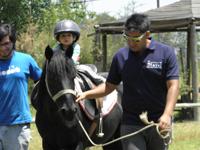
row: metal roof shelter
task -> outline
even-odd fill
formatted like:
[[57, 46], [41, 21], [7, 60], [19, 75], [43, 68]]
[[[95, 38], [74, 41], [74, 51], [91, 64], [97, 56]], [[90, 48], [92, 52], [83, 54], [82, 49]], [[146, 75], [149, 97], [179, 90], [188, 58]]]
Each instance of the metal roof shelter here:
[[[195, 23], [198, 27], [200, 24], [200, 0], [182, 0], [156, 9], [150, 10], [143, 13], [148, 15], [151, 21], [151, 32], [155, 32], [178, 31], [187, 30], [189, 25]], [[109, 34], [116, 34], [121, 33], [123, 29], [123, 25], [126, 19], [125, 17], [125, 19], [115, 22], [106, 23], [100, 24], [95, 26], [96, 31], [98, 30], [99, 32]]]
[[[200, 28], [197, 27], [200, 26], [200, 0], [181, 0], [172, 4], [145, 12], [143, 13], [148, 15], [151, 21], [151, 32], [157, 33], [162, 32], [172, 32], [176, 31], [177, 32], [182, 31], [187, 32], [187, 60], [186, 67], [188, 71], [187, 74], [187, 83], [188, 85], [192, 84], [192, 98], [193, 102], [198, 102], [198, 71], [197, 48], [197, 32]], [[125, 17], [125, 19], [115, 22], [105, 23], [97, 25], [95, 25], [95, 28], [96, 36], [101, 35], [102, 35], [102, 40], [103, 60], [103, 69], [105, 72], [106, 68], [107, 58], [107, 35], [110, 34], [121, 34], [123, 30], [123, 26], [126, 19]], [[196, 113], [195, 119], [200, 121], [200, 111], [199, 109], [195, 109]]]

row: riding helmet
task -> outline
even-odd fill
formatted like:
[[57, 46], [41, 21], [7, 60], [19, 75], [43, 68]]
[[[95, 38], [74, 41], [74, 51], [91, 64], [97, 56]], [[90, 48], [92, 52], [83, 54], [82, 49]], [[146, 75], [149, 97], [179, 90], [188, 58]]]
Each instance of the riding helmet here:
[[64, 20], [57, 22], [57, 23], [54, 29], [54, 36], [57, 40], [59, 34], [61, 33], [68, 32], [69, 32], [76, 36], [76, 38], [75, 42], [79, 39], [80, 35], [80, 29], [79, 27], [74, 21], [70, 20]]

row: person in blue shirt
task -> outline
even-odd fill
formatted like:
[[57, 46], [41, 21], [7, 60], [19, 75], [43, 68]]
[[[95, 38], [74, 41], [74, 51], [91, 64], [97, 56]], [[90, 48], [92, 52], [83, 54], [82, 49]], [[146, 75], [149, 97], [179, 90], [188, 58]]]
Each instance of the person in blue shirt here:
[[[147, 112], [149, 121], [153, 121], [158, 124], [159, 130], [167, 130], [171, 127], [172, 117], [179, 91], [179, 72], [178, 65], [174, 50], [172, 47], [156, 41], [150, 38], [150, 20], [145, 14], [134, 13], [125, 21], [123, 36], [127, 42], [127, 46], [119, 49], [114, 56], [112, 62], [106, 82], [91, 90], [79, 94], [76, 101], [95, 98], [104, 96], [112, 92], [122, 80], [123, 84], [123, 92], [122, 101], [123, 115], [121, 129], [121, 135], [125, 135], [142, 129], [146, 125], [139, 117], [142, 112]], [[152, 127], [134, 136], [132, 136], [122, 140], [123, 150], [166, 150], [167, 146], [165, 142], [157, 132], [156, 128]]]
[[30, 78], [35, 81], [39, 80], [41, 75], [41, 70], [38, 66], [36, 62], [30, 55], [19, 52], [15, 50], [15, 46], [16, 38], [15, 30], [12, 28], [10, 24], [1, 24], [0, 27], [0, 92], [1, 90], [0, 99], [0, 150], [28, 150], [28, 147], [31, 136], [30, 131], [30, 124], [32, 120], [31, 114], [29, 106], [28, 95], [28, 79]]

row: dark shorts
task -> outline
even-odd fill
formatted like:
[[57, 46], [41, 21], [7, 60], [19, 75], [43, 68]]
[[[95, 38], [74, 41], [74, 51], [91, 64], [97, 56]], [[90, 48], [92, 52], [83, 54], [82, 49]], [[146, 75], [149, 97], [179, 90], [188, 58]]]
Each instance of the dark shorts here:
[[[127, 138], [122, 140], [123, 150], [167, 150], [168, 148], [168, 147], [165, 143], [165, 141], [161, 138], [157, 132], [155, 127], [151, 127], [140, 133]], [[144, 127], [140, 126], [128, 125], [122, 125], [121, 128], [121, 136], [129, 134], [137, 131]]]

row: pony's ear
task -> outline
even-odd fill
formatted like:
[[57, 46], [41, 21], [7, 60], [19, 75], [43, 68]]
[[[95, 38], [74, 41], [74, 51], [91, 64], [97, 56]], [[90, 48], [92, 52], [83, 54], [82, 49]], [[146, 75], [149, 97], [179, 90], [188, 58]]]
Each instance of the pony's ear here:
[[47, 60], [50, 60], [53, 55], [53, 51], [51, 47], [48, 45], [45, 50], [45, 56]]

